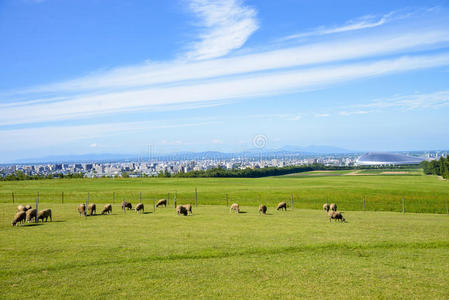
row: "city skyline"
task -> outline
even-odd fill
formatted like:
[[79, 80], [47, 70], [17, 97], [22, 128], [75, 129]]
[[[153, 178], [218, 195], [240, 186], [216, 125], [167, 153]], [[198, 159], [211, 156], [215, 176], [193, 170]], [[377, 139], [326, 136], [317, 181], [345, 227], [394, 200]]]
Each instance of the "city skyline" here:
[[304, 3], [292, 1], [236, 1], [180, 0], [167, 3], [108, 1], [23, 1], [3, 1], [0, 5], [0, 32], [5, 44], [0, 49], [0, 116], [1, 162], [54, 155], [96, 153], [143, 153], [149, 144], [155, 145], [160, 153], [191, 151], [239, 152], [252, 148], [256, 137], [266, 136], [265, 147], [271, 149], [287, 146], [329, 145], [354, 151], [403, 151], [449, 149], [446, 133], [449, 123], [446, 117], [449, 112], [449, 7], [445, 1], [382, 1], [361, 5], [353, 1]]

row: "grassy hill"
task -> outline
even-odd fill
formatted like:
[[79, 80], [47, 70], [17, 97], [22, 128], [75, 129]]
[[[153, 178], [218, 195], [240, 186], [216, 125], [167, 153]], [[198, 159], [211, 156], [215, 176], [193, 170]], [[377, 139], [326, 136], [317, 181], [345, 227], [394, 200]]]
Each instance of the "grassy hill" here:
[[389, 170], [361, 176], [352, 176], [340, 171], [330, 176], [327, 172], [325, 176], [287, 176], [256, 178], [148, 178], [138, 179], [134, 178], [122, 179], [76, 179], [0, 182], [0, 203], [12, 203], [12, 192], [16, 203], [34, 202], [39, 191], [40, 201], [58, 203], [76, 203], [85, 202], [89, 194], [90, 201], [98, 203], [119, 203], [124, 199], [133, 203], [141, 201], [151, 206], [154, 200], [169, 197], [172, 204], [175, 190], [178, 203], [194, 203], [196, 187], [198, 191], [197, 197], [199, 205], [226, 205], [226, 193], [228, 197], [228, 202], [237, 202], [242, 205], [258, 205], [259, 193], [263, 202], [273, 206], [281, 200], [290, 203], [292, 194], [295, 208], [319, 209], [326, 200], [338, 203], [342, 210], [363, 210], [363, 198], [365, 198], [365, 209], [381, 211], [402, 211], [402, 198], [405, 199], [406, 212], [435, 213], [446, 213], [446, 202], [449, 195], [449, 182], [441, 180], [435, 176], [430, 176], [399, 174], [378, 174]]

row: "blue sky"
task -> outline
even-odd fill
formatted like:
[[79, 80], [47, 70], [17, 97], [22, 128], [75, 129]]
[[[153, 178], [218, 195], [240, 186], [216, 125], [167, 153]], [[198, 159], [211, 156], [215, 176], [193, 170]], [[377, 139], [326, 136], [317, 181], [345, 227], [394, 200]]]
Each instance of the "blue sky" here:
[[109, 153], [143, 153], [151, 143], [156, 152], [217, 150], [238, 151], [251, 148], [255, 136], [264, 135], [270, 148], [292, 145], [330, 145], [360, 151], [383, 151], [448, 149], [449, 107], [449, 3], [445, 1], [297, 1], [180, 0], [161, 1], [3, 0], [0, 4], [0, 162], [58, 154]]

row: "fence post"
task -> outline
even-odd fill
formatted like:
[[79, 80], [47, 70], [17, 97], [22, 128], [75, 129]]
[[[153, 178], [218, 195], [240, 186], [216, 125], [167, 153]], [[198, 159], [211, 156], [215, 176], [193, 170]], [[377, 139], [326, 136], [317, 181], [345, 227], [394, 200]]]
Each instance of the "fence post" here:
[[402, 212], [405, 213], [405, 200], [406, 199], [402, 198]]
[[198, 206], [197, 197], [197, 188], [195, 188], [195, 202], [196, 208]]
[[228, 207], [229, 206], [228, 201], [228, 195], [226, 192], [226, 206]]
[[139, 202], [142, 203], [142, 194], [140, 191]]
[[261, 194], [259, 192], [259, 208], [261, 204]]
[[115, 201], [115, 192], [113, 192], [113, 196], [112, 203], [116, 202]]
[[170, 193], [168, 191], [167, 196], [167, 207], [169, 204], [169, 197]]
[[37, 192], [36, 205], [36, 210], [35, 223], [39, 222], [38, 221], [38, 217], [37, 219], [38, 214], [39, 210], [38, 212], [39, 197], [39, 192]]
[[[88, 195], [86, 201], [86, 209], [88, 209], [89, 202], [90, 198], [90, 192], [88, 192]], [[85, 214], [85, 217], [87, 217], [87, 214]]]
[[177, 196], [176, 191], [174, 193], [174, 206], [176, 209], [176, 202], [177, 198], [176, 200]]
[[12, 192], [12, 203], [14, 204], [15, 201], [14, 196], [14, 192]]
[[62, 204], [64, 204], [64, 192], [62, 192], [62, 196], [61, 201], [62, 199]]
[[446, 199], [446, 215], [448, 215], [449, 217], [449, 199]]
[[293, 192], [291, 195], [291, 208], [293, 211]]

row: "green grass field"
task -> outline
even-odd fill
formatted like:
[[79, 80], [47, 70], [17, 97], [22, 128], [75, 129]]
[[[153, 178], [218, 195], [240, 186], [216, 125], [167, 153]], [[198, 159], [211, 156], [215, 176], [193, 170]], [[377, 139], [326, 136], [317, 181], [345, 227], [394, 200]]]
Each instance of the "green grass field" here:
[[150, 298], [170, 299], [181, 298], [198, 299], [202, 298], [277, 299], [318, 298], [323, 299], [360, 298], [401, 299], [419, 298], [426, 299], [448, 299], [447, 271], [449, 267], [449, 216], [434, 214], [406, 214], [390, 212], [345, 212], [348, 223], [329, 223], [324, 211], [299, 209], [279, 213], [269, 206], [268, 215], [259, 215], [255, 206], [242, 207], [244, 214], [230, 214], [226, 206], [201, 206], [193, 209], [193, 216], [177, 217], [172, 207], [158, 209], [156, 213], [136, 214], [133, 210], [123, 215], [118, 204], [113, 205], [113, 215], [81, 217], [76, 213], [76, 204], [41, 203], [40, 208], [52, 208], [54, 221], [42, 224], [13, 227], [9, 224], [16, 208], [11, 204], [1, 203], [0, 211], [0, 299], [28, 298], [57, 299], [97, 299]]
[[35, 202], [38, 191], [41, 202], [62, 203], [62, 193], [64, 193], [64, 203], [78, 203], [85, 202], [89, 194], [90, 201], [98, 203], [119, 203], [124, 199], [135, 204], [141, 200], [148, 205], [152, 205], [153, 200], [170, 197], [169, 201], [173, 203], [174, 192], [176, 191], [178, 203], [195, 203], [195, 187], [198, 191], [198, 202], [202, 205], [226, 205], [226, 193], [230, 202], [237, 202], [242, 205], [258, 206], [259, 192], [263, 203], [274, 205], [281, 201], [291, 202], [291, 195], [293, 195], [294, 207], [308, 209], [319, 209], [326, 200], [338, 203], [340, 209], [347, 211], [356, 211], [363, 210], [363, 198], [365, 198], [365, 209], [372, 211], [402, 211], [402, 198], [405, 198], [405, 208], [407, 212], [431, 213], [446, 213], [446, 202], [449, 196], [449, 182], [440, 180], [435, 176], [409, 175], [368, 175], [360, 176], [343, 175], [339, 176], [286, 176], [259, 178], [173, 178], [117, 179], [74, 179], [4, 182], [0, 182], [0, 203], [12, 203], [12, 192], [16, 204]]

